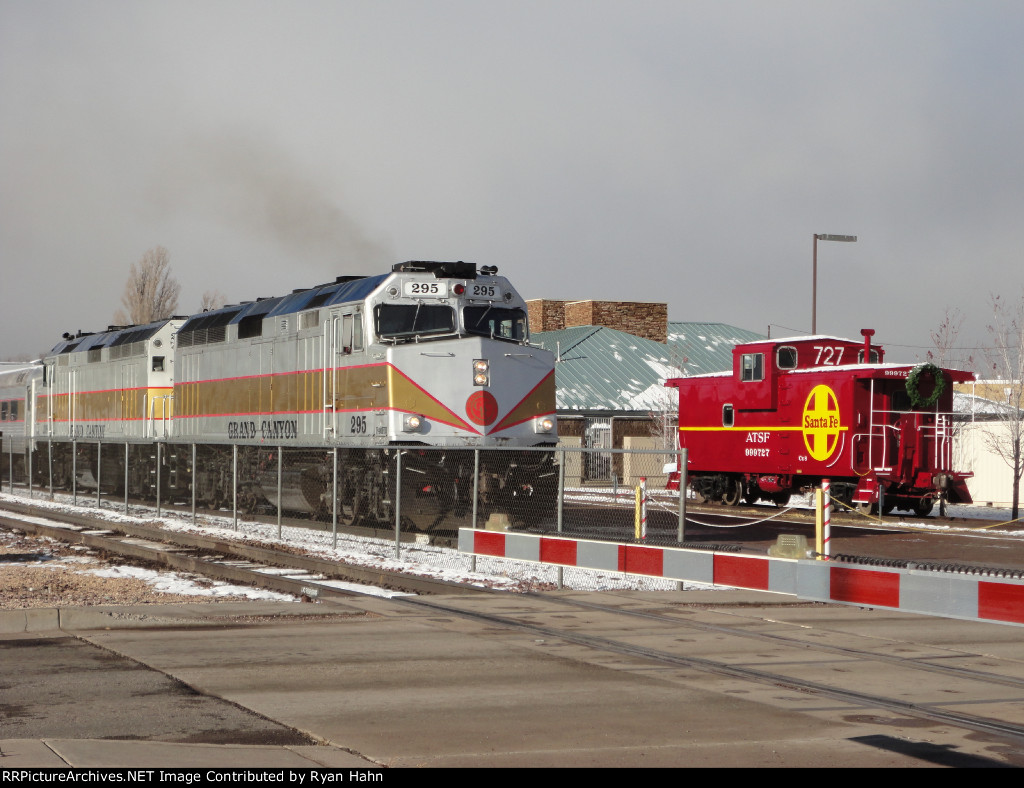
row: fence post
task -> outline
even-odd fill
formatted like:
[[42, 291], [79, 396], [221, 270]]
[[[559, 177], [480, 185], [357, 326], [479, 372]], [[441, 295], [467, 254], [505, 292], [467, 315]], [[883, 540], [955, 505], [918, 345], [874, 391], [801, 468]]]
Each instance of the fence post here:
[[53, 484], [53, 464], [52, 441], [52, 436], [48, 438], [48, 484], [50, 500], [53, 500], [54, 493]]
[[197, 475], [196, 462], [197, 454], [196, 443], [191, 443], [191, 464], [190, 468], [191, 506], [192, 523], [194, 527], [196, 523], [196, 505], [197, 483]]
[[34, 451], [31, 446], [31, 442], [28, 438], [26, 433], [26, 446], [28, 455], [27, 460], [28, 485], [29, 493], [29, 497], [33, 498], [33, 464], [32, 460], [33, 460]]
[[333, 461], [332, 486], [332, 536], [333, 534], [332, 544], [333, 548], [337, 548], [337, 523], [338, 519], [337, 514], [338, 478], [338, 450], [335, 446], [332, 451]]
[[396, 449], [396, 473], [395, 496], [395, 528], [396, 556], [397, 560], [401, 558], [400, 537], [401, 510], [401, 459], [402, 453], [400, 449]]
[[72, 483], [73, 505], [77, 507], [77, 441], [72, 439]]
[[[562, 533], [563, 529], [563, 506], [565, 479], [566, 449], [562, 446], [561, 451], [561, 458], [559, 464], [559, 469], [557, 499], [556, 527], [557, 533]], [[563, 566], [558, 566], [557, 571], [557, 588], [561, 589], [563, 587], [564, 571]]]
[[127, 515], [129, 511], [129, 475], [130, 457], [129, 444], [127, 440], [125, 443], [124, 474], [124, 500], [125, 514]]
[[158, 518], [161, 516], [161, 468], [162, 450], [161, 443], [157, 440], [156, 447], [156, 465], [155, 469], [156, 479], [156, 514]]
[[826, 478], [822, 480], [822, 485], [824, 532], [824, 550], [825, 560], [830, 560], [830, 533], [831, 500], [830, 491], [830, 480]]
[[232, 486], [233, 496], [233, 529], [237, 531], [238, 525], [237, 496], [237, 482], [238, 448], [238, 444], [233, 444]]
[[[480, 461], [480, 448], [474, 449], [474, 467], [473, 490], [471, 527], [475, 530], [477, 528], [478, 512]], [[475, 572], [477, 568], [476, 553], [471, 554], [471, 571]]]
[[98, 441], [97, 446], [97, 471], [96, 475], [97, 491], [97, 500], [96, 505], [98, 509], [101, 508], [101, 486], [102, 464], [102, 442]]
[[687, 474], [688, 450], [684, 448], [679, 450], [677, 469], [679, 477], [679, 503], [677, 542], [684, 543], [685, 533], [686, 500]]
[[279, 541], [282, 537], [282, 477], [283, 455], [283, 447], [279, 445], [277, 455], [277, 515], [278, 537]]

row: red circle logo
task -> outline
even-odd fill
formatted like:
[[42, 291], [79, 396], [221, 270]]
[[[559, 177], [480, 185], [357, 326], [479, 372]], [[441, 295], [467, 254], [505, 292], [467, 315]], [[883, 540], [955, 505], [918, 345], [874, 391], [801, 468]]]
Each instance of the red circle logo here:
[[481, 390], [473, 393], [466, 401], [466, 412], [469, 420], [478, 425], [485, 426], [494, 422], [498, 414], [498, 404], [494, 396], [488, 391]]

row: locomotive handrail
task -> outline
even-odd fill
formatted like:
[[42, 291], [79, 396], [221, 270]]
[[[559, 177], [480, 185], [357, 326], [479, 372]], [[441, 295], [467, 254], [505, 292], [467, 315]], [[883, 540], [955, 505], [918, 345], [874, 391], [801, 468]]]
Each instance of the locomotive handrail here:
[[[147, 422], [147, 432], [152, 431], [145, 437], [162, 437], [166, 438], [168, 434], [167, 429], [169, 418], [167, 404], [167, 400], [171, 399], [173, 395], [150, 396], [147, 392], [147, 397], [149, 400], [149, 419]], [[157, 435], [155, 410], [158, 401], [162, 401], [161, 414], [161, 420], [162, 426], [161, 435]]]

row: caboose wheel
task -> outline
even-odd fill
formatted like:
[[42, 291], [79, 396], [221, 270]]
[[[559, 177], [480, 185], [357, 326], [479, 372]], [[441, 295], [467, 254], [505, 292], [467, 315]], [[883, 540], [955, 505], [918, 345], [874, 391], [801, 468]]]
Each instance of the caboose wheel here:
[[784, 507], [789, 503], [791, 495], [789, 492], [779, 492], [771, 494], [771, 499], [776, 506], [781, 508]]
[[913, 504], [913, 510], [915, 514], [920, 517], [924, 517], [931, 513], [934, 506], [934, 499], [921, 497], [915, 500]]
[[721, 501], [723, 505], [730, 506], [738, 506], [742, 497], [742, 486], [737, 480], [731, 479], [726, 482], [726, 491], [722, 494]]

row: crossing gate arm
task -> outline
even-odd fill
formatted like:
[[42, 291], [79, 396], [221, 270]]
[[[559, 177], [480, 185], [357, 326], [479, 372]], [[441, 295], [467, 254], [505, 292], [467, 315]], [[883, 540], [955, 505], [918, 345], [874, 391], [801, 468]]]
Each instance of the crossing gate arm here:
[[467, 554], [598, 571], [612, 572], [791, 595], [803, 600], [889, 609], [910, 613], [1024, 626], [1024, 581], [1005, 578], [983, 578], [928, 570], [882, 567], [864, 567], [828, 561], [747, 555], [682, 548], [627, 544], [549, 536], [469, 529], [459, 529], [459, 551]]

